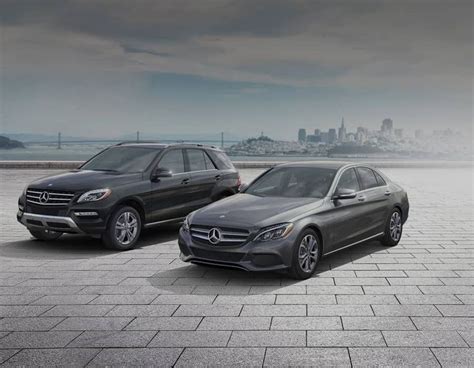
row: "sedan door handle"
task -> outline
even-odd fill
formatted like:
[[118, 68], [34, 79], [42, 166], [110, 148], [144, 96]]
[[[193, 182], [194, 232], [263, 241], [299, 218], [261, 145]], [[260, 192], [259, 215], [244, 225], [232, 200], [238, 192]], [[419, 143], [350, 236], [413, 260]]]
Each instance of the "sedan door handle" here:
[[384, 194], [384, 195], [389, 196], [391, 195], [391, 191], [390, 190], [386, 190]]
[[217, 181], [221, 180], [221, 175], [216, 175], [215, 178], [216, 182]]
[[182, 180], [181, 184], [188, 184], [190, 179], [188, 178], [186, 178]]
[[361, 195], [357, 197], [358, 201], [361, 202], [365, 201], [366, 200], [366, 196], [362, 195]]

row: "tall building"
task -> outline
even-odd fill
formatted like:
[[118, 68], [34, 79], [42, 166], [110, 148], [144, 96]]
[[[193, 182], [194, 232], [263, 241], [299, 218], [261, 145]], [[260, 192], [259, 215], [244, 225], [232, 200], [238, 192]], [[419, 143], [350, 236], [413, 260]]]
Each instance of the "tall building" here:
[[346, 138], [346, 129], [344, 123], [344, 118], [342, 118], [341, 126], [338, 133], [339, 142], [345, 142]]
[[336, 129], [332, 128], [328, 130], [328, 143], [331, 144], [335, 143], [337, 140], [337, 136]]
[[395, 129], [394, 131], [395, 137], [399, 138], [399, 139], [403, 138], [403, 129]]
[[298, 132], [298, 140], [301, 144], [302, 143], [306, 142], [306, 129], [302, 128], [300, 128]]
[[321, 135], [321, 130], [319, 129], [315, 129], [314, 131], [314, 135], [318, 136]]
[[393, 130], [393, 122], [391, 119], [387, 118], [382, 121], [381, 131], [383, 135], [391, 135]]

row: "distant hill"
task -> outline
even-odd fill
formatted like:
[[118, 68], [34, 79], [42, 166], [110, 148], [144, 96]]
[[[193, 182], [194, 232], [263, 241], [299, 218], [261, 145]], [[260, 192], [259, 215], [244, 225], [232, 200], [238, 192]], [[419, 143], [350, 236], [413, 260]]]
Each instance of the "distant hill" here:
[[0, 149], [6, 149], [21, 148], [25, 148], [24, 144], [22, 142], [15, 140], [13, 140], [3, 136], [0, 136]]

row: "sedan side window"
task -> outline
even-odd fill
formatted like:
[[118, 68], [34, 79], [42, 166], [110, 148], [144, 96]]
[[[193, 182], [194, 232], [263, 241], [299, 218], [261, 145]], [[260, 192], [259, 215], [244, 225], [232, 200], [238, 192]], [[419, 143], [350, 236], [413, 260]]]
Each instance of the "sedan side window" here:
[[171, 170], [173, 174], [182, 173], [184, 172], [184, 165], [183, 150], [174, 149], [165, 153], [158, 165], [161, 168], [165, 168]]
[[385, 186], [386, 184], [385, 180], [383, 179], [381, 175], [374, 170], [374, 173], [376, 177], [377, 182], [379, 186]]
[[358, 167], [357, 170], [358, 173], [361, 181], [362, 189], [367, 189], [379, 186], [379, 185], [376, 178], [374, 173], [371, 169], [362, 167]]
[[343, 189], [348, 189], [355, 190], [356, 192], [360, 190], [359, 182], [358, 181], [355, 170], [352, 168], [345, 171], [344, 172], [341, 176], [338, 183], [336, 190]]

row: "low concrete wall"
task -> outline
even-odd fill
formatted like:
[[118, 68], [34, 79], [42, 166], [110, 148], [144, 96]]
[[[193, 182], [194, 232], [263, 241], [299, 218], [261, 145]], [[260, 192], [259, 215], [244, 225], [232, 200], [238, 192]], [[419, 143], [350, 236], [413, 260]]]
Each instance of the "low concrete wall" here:
[[[357, 162], [363, 162], [379, 168], [449, 168], [473, 167], [473, 161], [422, 161], [418, 160], [410, 161], [382, 161], [360, 160]], [[58, 169], [65, 170], [77, 168], [83, 161], [0, 161], [0, 169]], [[233, 164], [239, 169], [251, 169], [268, 168], [284, 162], [286, 161], [265, 161], [237, 161]], [[326, 160], [322, 160], [318, 162], [329, 162]]]

